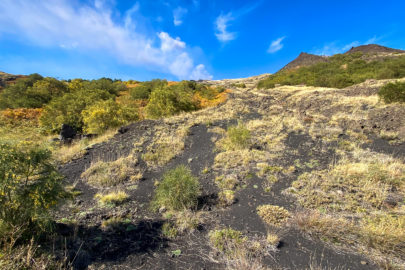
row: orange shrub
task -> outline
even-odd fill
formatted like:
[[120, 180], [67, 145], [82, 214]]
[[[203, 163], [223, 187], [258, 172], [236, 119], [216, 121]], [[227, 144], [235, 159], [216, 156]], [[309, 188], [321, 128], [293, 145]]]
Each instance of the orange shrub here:
[[3, 111], [0, 112], [1, 116], [6, 119], [9, 120], [17, 120], [15, 121], [24, 120], [37, 120], [41, 114], [43, 109], [41, 108], [20, 108], [16, 109], [7, 109]]

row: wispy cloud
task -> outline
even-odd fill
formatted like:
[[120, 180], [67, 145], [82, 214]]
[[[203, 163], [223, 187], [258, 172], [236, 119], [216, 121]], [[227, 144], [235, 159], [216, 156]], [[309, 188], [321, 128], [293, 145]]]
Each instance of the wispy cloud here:
[[183, 22], [183, 18], [186, 13], [187, 15], [188, 10], [184, 8], [180, 7], [177, 7], [177, 8], [173, 10], [173, 22], [175, 26], [180, 26]]
[[286, 38], [285, 37], [286, 36], [281, 37], [271, 42], [271, 43], [267, 51], [269, 53], [274, 53], [282, 49], [284, 45], [283, 43], [282, 45], [282, 41]]
[[229, 27], [229, 23], [234, 20], [230, 11], [229, 13], [218, 16], [215, 22], [217, 32], [215, 34], [218, 40], [222, 42], [227, 42], [235, 39], [237, 35], [235, 32], [228, 32], [227, 28]]
[[362, 45], [372, 44], [377, 42], [382, 39], [379, 37], [374, 36], [366, 41], [365, 42], [355, 41], [346, 44], [340, 45], [342, 44], [336, 41], [327, 43], [321, 48], [316, 48], [311, 51], [311, 53], [319, 55], [324, 55], [328, 56], [336, 54], [343, 53], [349, 50], [353, 47], [359, 46]]
[[237, 32], [230, 32], [228, 29], [231, 24], [231, 22], [248, 13], [249, 13], [258, 7], [261, 3], [261, 1], [259, 1], [254, 4], [240, 9], [235, 11], [231, 11], [227, 13], [226, 14], [222, 13], [217, 17], [214, 24], [215, 26], [215, 34], [218, 40], [224, 43], [233, 40], [237, 38]]
[[[101, 55], [107, 53], [113, 56], [119, 61], [128, 65], [146, 68], [155, 71], [171, 74], [181, 79], [206, 79], [212, 78], [203, 65], [196, 65], [185, 43], [178, 37], [173, 38], [168, 33], [162, 32], [141, 33], [134, 27], [136, 20], [135, 13], [139, 11], [140, 5], [136, 4], [122, 17], [116, 19], [116, 11], [103, 3], [107, 1], [97, 0], [94, 5], [80, 4], [76, 1], [62, 0], [27, 1], [23, 0], [1, 0], [0, 5], [0, 34], [10, 34], [23, 38], [23, 42], [28, 42], [33, 45], [50, 48], [63, 48], [85, 52], [93, 53], [97, 52]], [[195, 76], [205, 76], [200, 78]]]

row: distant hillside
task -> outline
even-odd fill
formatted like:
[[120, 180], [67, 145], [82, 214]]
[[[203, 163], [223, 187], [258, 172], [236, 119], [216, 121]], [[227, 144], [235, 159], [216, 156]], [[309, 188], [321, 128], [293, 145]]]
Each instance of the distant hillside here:
[[0, 71], [0, 89], [5, 87], [9, 84], [11, 84], [16, 80], [19, 78], [22, 78], [26, 76], [20, 75], [14, 75], [10, 74]]
[[[306, 66], [310, 66], [315, 64], [329, 61], [330, 57], [311, 54], [305, 52], [301, 52], [298, 57], [279, 70], [281, 71], [294, 69]], [[381, 56], [385, 56], [388, 54], [400, 54], [405, 53], [405, 51], [403, 50], [390, 48], [375, 44], [371, 44], [367, 45], [362, 45], [357, 47], [353, 47], [348, 51], [343, 54], [361, 53], [365, 55], [372, 55], [374, 56], [380, 54]]]
[[362, 45], [357, 47], [353, 47], [348, 51], [344, 54], [348, 54], [360, 52], [364, 54], [369, 54], [388, 53], [405, 53], [405, 51], [403, 50], [390, 48], [375, 44], [371, 44], [367, 45]]
[[405, 51], [386, 47], [374, 44], [350, 48], [352, 49], [343, 54], [337, 54], [329, 57], [303, 53], [276, 73], [259, 82], [258, 88], [273, 88], [276, 84], [285, 85], [296, 85], [303, 84], [311, 86], [342, 88], [363, 82], [368, 79], [389, 79], [405, 77]]
[[301, 52], [299, 56], [295, 59], [282, 68], [281, 70], [287, 70], [299, 68], [305, 66], [313, 65], [314, 64], [328, 61], [328, 58], [324, 56], [320, 56], [312, 54], [304, 53], [306, 52]]

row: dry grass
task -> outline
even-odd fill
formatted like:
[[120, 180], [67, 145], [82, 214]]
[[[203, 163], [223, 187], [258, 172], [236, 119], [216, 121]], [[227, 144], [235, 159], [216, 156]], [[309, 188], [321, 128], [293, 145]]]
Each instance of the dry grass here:
[[130, 155], [127, 157], [118, 159], [118, 160], [110, 162], [99, 161], [92, 164], [86, 171], [82, 173], [81, 177], [87, 180], [89, 184], [100, 187], [108, 187], [115, 186], [124, 182], [129, 179], [129, 180], [136, 181], [142, 178], [142, 171], [135, 166], [138, 164], [138, 160], [134, 156]]
[[276, 234], [272, 233], [268, 233], [266, 238], [267, 244], [268, 242], [271, 246], [275, 246], [276, 247], [280, 242], [280, 237]]
[[173, 215], [174, 219], [174, 223], [177, 230], [179, 234], [187, 232], [191, 233], [195, 231], [199, 225], [203, 223], [204, 221], [205, 212], [197, 211], [185, 210], [183, 211], [175, 212]]
[[103, 205], [118, 205], [123, 203], [128, 200], [129, 196], [128, 194], [123, 191], [115, 191], [107, 194], [103, 194], [99, 193], [95, 195], [95, 199], [96, 199]]
[[232, 205], [235, 201], [235, 192], [232, 190], [224, 190], [218, 193], [218, 203], [222, 206], [224, 207]]
[[297, 181], [293, 182], [291, 192], [296, 195], [300, 204], [309, 208], [322, 208], [336, 211], [367, 212], [378, 210], [383, 208], [386, 199], [389, 194], [405, 196], [405, 165], [400, 161], [381, 154], [374, 154], [360, 150], [356, 150], [352, 159], [346, 158], [342, 159], [339, 163], [326, 170], [307, 173], [300, 176]]
[[154, 138], [152, 143], [148, 146], [147, 151], [142, 157], [149, 166], [154, 167], [158, 167], [162, 166], [166, 164], [171, 160], [178, 155], [184, 150], [184, 146], [185, 140], [188, 135], [190, 126], [186, 125], [180, 127], [168, 126], [167, 125], [157, 127], [154, 134]]
[[237, 126], [232, 126], [228, 127], [226, 134], [224, 138], [217, 142], [217, 146], [218, 146], [224, 150], [227, 151], [246, 149], [251, 145], [251, 134], [244, 124], [240, 122]]
[[70, 145], [64, 145], [60, 147], [55, 148], [53, 152], [55, 159], [62, 163], [66, 163], [74, 159], [82, 157], [86, 152], [86, 148], [96, 144], [104, 142], [112, 138], [116, 134], [116, 130], [109, 130], [101, 135], [95, 138], [90, 140], [86, 139], [81, 140]]
[[106, 229], [115, 229], [119, 228], [123, 225], [127, 224], [130, 222], [127, 220], [125, 220], [119, 217], [113, 217], [106, 220], [102, 221], [101, 226], [101, 228]]
[[[293, 217], [293, 221], [300, 229], [309, 234], [317, 236], [321, 239], [332, 244], [339, 244], [340, 247], [345, 247], [349, 249], [355, 249], [367, 255], [372, 259], [381, 265], [387, 266], [387, 262], [392, 267], [395, 265], [400, 265], [404, 263], [403, 259], [405, 255], [405, 245], [403, 240], [405, 237], [405, 216], [392, 215], [388, 213], [384, 213], [368, 216], [360, 220], [349, 220], [342, 216], [335, 214], [322, 214], [318, 211], [309, 211], [298, 213]], [[396, 268], [386, 268], [389, 269], [398, 269]]]
[[208, 235], [209, 236], [209, 240], [214, 250], [218, 251], [220, 256], [219, 255], [220, 262], [224, 263], [227, 269], [237, 269], [258, 270], [271, 269], [264, 266], [262, 262], [263, 257], [267, 254], [268, 243], [264, 240], [251, 240], [246, 237], [239, 231], [234, 230], [230, 228], [210, 231]]
[[240, 171], [246, 171], [252, 164], [259, 162], [264, 162], [270, 158], [269, 153], [265, 152], [253, 149], [254, 150], [243, 149], [245, 150], [239, 150], [222, 152], [218, 154], [215, 158], [214, 168], [233, 169]]
[[285, 209], [282, 207], [274, 205], [262, 205], [258, 207], [257, 208], [257, 212], [258, 214], [263, 220], [266, 224], [278, 227], [282, 226], [283, 224], [287, 222], [288, 218], [290, 217], [290, 213]]

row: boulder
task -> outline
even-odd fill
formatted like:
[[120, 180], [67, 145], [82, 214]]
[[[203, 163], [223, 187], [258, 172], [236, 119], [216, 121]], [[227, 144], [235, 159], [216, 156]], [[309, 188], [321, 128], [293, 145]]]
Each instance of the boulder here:
[[61, 130], [60, 133], [60, 140], [65, 141], [73, 139], [76, 135], [76, 132], [74, 128], [67, 124], [62, 124]]

